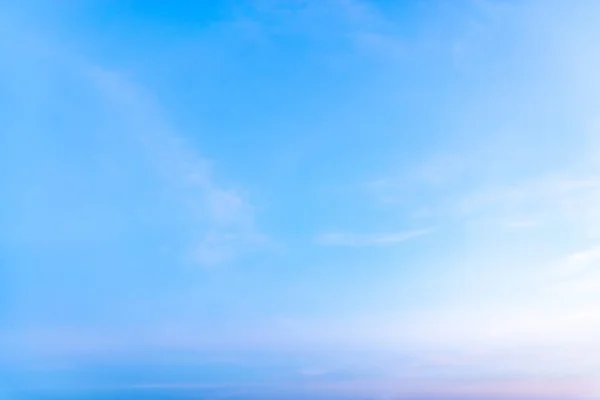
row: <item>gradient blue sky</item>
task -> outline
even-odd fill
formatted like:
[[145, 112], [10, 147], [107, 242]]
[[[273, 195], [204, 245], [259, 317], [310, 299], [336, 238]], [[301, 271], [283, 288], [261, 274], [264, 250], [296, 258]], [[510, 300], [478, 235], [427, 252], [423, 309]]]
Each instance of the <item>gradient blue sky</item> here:
[[155, 396], [200, 395], [215, 398], [450, 398], [600, 398], [600, 41], [600, 2], [580, 0], [395, 0], [162, 0], [3, 0], [0, 5], [0, 381], [7, 399], [38, 399], [49, 393], [101, 396], [108, 393]]

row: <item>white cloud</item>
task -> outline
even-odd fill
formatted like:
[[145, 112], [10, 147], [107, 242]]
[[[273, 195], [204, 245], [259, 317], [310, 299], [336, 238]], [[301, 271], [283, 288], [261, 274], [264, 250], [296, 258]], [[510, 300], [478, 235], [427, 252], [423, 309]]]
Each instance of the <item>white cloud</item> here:
[[86, 71], [91, 80], [112, 106], [119, 110], [121, 117], [131, 133], [137, 138], [141, 151], [144, 151], [155, 173], [159, 175], [165, 184], [165, 190], [177, 197], [180, 209], [172, 211], [174, 217], [181, 221], [189, 233], [188, 258], [203, 265], [216, 265], [233, 259], [238, 253], [265, 241], [265, 237], [255, 229], [253, 210], [244, 197], [236, 190], [225, 188], [213, 178], [209, 161], [198, 155], [192, 142], [188, 140], [169, 126], [163, 112], [151, 94], [144, 91], [118, 73], [97, 67], [90, 67]]
[[427, 228], [428, 229], [423, 229], [401, 232], [390, 233], [372, 234], [335, 233], [328, 233], [320, 235], [316, 238], [317, 242], [323, 245], [332, 246], [389, 246], [399, 244], [408, 240], [429, 234], [433, 232], [433, 229]]
[[[10, 46], [7, 51], [15, 66], [27, 65], [22, 74], [19, 68], [6, 72], [14, 86], [13, 93], [24, 98], [25, 107], [38, 108], [45, 100], [48, 108], [53, 107], [51, 96], [60, 96], [64, 86], [79, 85], [74, 92], [79, 93], [82, 102], [80, 111], [76, 107], [81, 104], [68, 104], [75, 121], [80, 113], [90, 120], [89, 124], [107, 122], [99, 129], [106, 129], [102, 143], [113, 141], [107, 148], [119, 152], [119, 157], [126, 158], [132, 176], [140, 170], [150, 180], [161, 181], [163, 192], [154, 194], [161, 199], [153, 204], [157, 223], [166, 223], [178, 231], [173, 235], [186, 242], [184, 259], [195, 259], [197, 263], [207, 262], [211, 264], [233, 259], [240, 253], [265, 241], [266, 237], [257, 230], [253, 210], [247, 195], [242, 190], [215, 178], [211, 161], [199, 152], [193, 140], [170, 124], [169, 117], [154, 93], [136, 84], [135, 79], [118, 71], [108, 69], [71, 51], [53, 35], [38, 31], [42, 25], [29, 25], [16, 17], [0, 34], [0, 47]], [[118, 175], [120, 165], [111, 165], [111, 156], [98, 151], [97, 155]], [[131, 146], [122, 152], [115, 147], [121, 145]], [[18, 38], [19, 46], [13, 47], [14, 40], [4, 40], [10, 38]], [[164, 207], [167, 202], [157, 204], [169, 196], [169, 206]]]
[[586, 249], [572, 252], [565, 257], [550, 268], [548, 281], [548, 292], [552, 295], [577, 301], [590, 295], [597, 295], [598, 307], [600, 311], [600, 245], [595, 245]]
[[505, 226], [510, 229], [528, 229], [535, 228], [539, 226], [539, 222], [534, 219], [530, 218], [531, 219], [524, 218], [523, 219], [519, 219], [509, 220], [505, 221]]
[[559, 175], [552, 175], [528, 180], [512, 185], [497, 185], [485, 188], [475, 189], [472, 193], [465, 196], [459, 204], [458, 214], [467, 217], [474, 215], [485, 215], [491, 213], [508, 216], [529, 215], [538, 216], [542, 219], [552, 221], [580, 222], [590, 217], [600, 217], [595, 205], [600, 198], [600, 178], [594, 176], [583, 178], [575, 174], [563, 174]]
[[583, 269], [591, 267], [600, 267], [600, 245], [597, 245], [590, 248], [580, 251], [575, 252], [569, 255], [565, 261], [566, 266], [571, 270], [575, 270], [572, 272], [577, 272]]

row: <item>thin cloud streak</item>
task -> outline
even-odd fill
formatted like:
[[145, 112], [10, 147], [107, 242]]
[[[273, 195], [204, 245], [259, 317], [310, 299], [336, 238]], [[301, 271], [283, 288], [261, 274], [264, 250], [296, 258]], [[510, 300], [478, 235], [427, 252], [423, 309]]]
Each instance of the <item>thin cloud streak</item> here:
[[435, 230], [432, 228], [426, 228], [417, 230], [402, 232], [391, 233], [373, 234], [336, 233], [328, 233], [320, 235], [315, 239], [319, 244], [327, 246], [353, 246], [357, 247], [366, 246], [393, 246], [415, 238], [430, 234]]
[[241, 252], [265, 242], [267, 237], [255, 229], [253, 208], [238, 191], [224, 187], [214, 179], [209, 160], [199, 156], [190, 143], [168, 125], [159, 106], [151, 94], [145, 92], [117, 72], [94, 66], [85, 71], [92, 82], [109, 103], [120, 111], [125, 124], [129, 124], [155, 170], [154, 172], [162, 178], [170, 192], [178, 194], [181, 208], [174, 213], [182, 213], [182, 217], [191, 237], [191, 243], [186, 253], [191, 262], [206, 266], [218, 265], [232, 260]]

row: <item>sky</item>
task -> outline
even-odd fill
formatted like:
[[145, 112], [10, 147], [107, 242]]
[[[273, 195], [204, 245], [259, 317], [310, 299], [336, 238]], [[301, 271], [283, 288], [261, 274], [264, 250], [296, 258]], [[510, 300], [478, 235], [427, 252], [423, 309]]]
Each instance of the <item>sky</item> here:
[[266, 399], [600, 399], [600, 24], [600, 3], [593, 0], [221, 0], [121, 0], [0, 0], [0, 394], [8, 400], [69, 399]]

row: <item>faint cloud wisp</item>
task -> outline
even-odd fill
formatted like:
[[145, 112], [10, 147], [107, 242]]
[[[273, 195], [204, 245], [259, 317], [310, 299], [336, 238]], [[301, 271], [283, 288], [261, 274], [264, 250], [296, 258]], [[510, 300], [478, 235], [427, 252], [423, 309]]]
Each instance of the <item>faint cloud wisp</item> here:
[[435, 230], [432, 228], [431, 228], [403, 232], [376, 234], [365, 234], [343, 233], [328, 233], [317, 236], [316, 240], [319, 244], [329, 246], [387, 246], [399, 244], [412, 239], [430, 234]]

